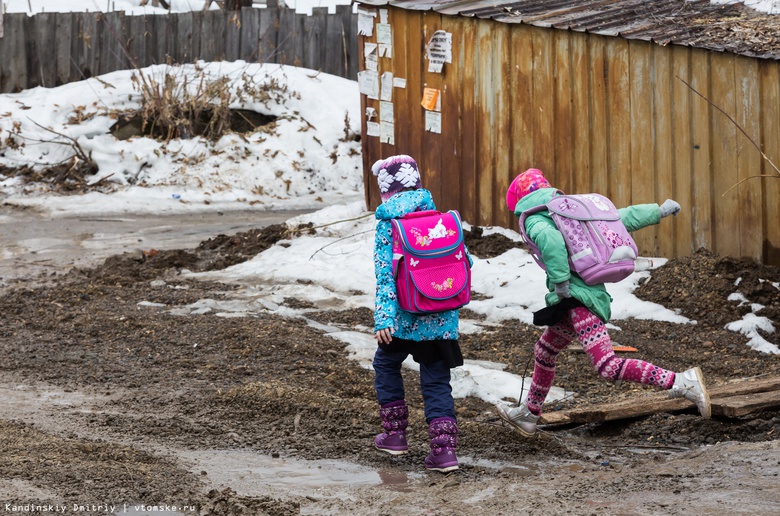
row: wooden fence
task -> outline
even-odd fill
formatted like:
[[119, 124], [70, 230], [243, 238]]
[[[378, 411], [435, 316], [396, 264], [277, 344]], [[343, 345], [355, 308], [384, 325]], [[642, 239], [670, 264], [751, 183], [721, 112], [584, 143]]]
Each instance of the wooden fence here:
[[[458, 209], [470, 224], [515, 227], [517, 222], [505, 207], [504, 193], [515, 174], [531, 167], [541, 168], [556, 187], [572, 193], [601, 192], [611, 197], [618, 206], [676, 199], [684, 207], [680, 215], [635, 233], [643, 255], [670, 257], [687, 256], [702, 246], [725, 256], [750, 257], [780, 266], [780, 176], [730, 120], [691, 90], [686, 82], [729, 114], [776, 164], [780, 164], [780, 61], [591, 34], [389, 7], [393, 56], [378, 58], [378, 73], [405, 79], [405, 87], [392, 90], [393, 145], [378, 136], [366, 136], [367, 120], [363, 121], [363, 155], [368, 206], [380, 202], [375, 180], [369, 169], [374, 160], [397, 153], [416, 157], [426, 186], [432, 191], [440, 209]], [[428, 72], [424, 47], [437, 29], [452, 33], [452, 62], [445, 65], [442, 73]], [[440, 90], [441, 133], [426, 130], [425, 111], [420, 105], [425, 87]], [[363, 106], [384, 115], [382, 101], [361, 95]], [[359, 38], [360, 48], [377, 41], [375, 36]]]
[[328, 14], [327, 8], [314, 8], [312, 15], [300, 14], [291, 9], [278, 6], [275, 0], [270, 0], [266, 9], [245, 8], [238, 12], [215, 10], [161, 15], [127, 16], [122, 12], [98, 13], [46, 13], [29, 16], [21, 12], [3, 15], [3, 30], [0, 39], [0, 93], [10, 93], [37, 86], [51, 87], [118, 70], [164, 63], [190, 63], [200, 59], [205, 61], [242, 60], [249, 62], [279, 63], [300, 66], [347, 78], [355, 79], [357, 70], [357, 22], [350, 5], [338, 5], [335, 14]]

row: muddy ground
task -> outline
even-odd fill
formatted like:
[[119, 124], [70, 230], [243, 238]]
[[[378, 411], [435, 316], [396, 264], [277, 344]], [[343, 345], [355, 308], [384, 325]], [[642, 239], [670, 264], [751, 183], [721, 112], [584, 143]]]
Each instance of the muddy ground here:
[[[458, 399], [460, 472], [447, 475], [426, 472], [421, 465], [428, 449], [417, 374], [405, 371], [411, 424], [409, 454], [395, 459], [373, 450], [372, 437], [380, 430], [371, 372], [349, 359], [344, 345], [304, 319], [259, 312], [249, 317], [219, 317], [213, 312], [181, 316], [174, 310], [204, 299], [231, 299], [241, 287], [186, 279], [180, 272], [220, 269], [247, 259], [290, 234], [282, 224], [210, 239], [194, 248], [111, 256], [103, 264], [18, 280], [0, 291], [0, 385], [6, 409], [0, 422], [0, 507], [7, 512], [41, 512], [58, 504], [73, 513], [117, 513], [241, 515], [338, 514], [779, 514], [780, 411], [770, 410], [737, 419], [702, 420], [693, 409], [613, 423], [544, 428], [537, 439], [525, 440], [501, 424], [490, 406], [476, 398]], [[756, 313], [780, 325], [780, 270], [701, 251], [690, 257], [668, 262], [637, 290], [638, 297], [675, 309], [699, 323], [686, 325], [640, 320], [617, 320], [613, 340], [638, 348], [637, 356], [676, 371], [700, 364], [710, 385], [748, 377], [780, 375], [780, 357], [751, 350], [745, 337], [723, 328], [752, 309], [728, 298], [734, 291], [765, 307]], [[572, 350], [561, 356], [555, 384], [577, 395], [545, 408], [549, 411], [631, 397], [638, 402], [655, 391], [630, 384], [614, 385], [599, 379], [583, 353]], [[505, 363], [517, 375], [526, 372], [540, 328], [512, 322], [460, 339], [465, 358]], [[285, 304], [303, 312], [308, 319], [340, 328], [364, 331], [373, 326], [371, 310], [320, 311], [306, 300], [288, 299]], [[470, 252], [485, 259], [517, 245], [498, 235], [468, 234]], [[778, 333], [764, 333], [766, 340], [780, 345]], [[463, 317], [479, 320], [479, 315], [464, 309]]]

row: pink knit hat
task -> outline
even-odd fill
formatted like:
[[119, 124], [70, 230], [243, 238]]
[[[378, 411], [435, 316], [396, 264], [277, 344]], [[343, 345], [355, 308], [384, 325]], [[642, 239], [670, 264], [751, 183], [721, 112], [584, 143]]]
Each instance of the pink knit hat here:
[[517, 204], [522, 198], [532, 192], [542, 188], [550, 188], [551, 186], [539, 169], [531, 168], [518, 175], [509, 186], [506, 196], [507, 205], [510, 211], [514, 212]]
[[397, 193], [407, 188], [417, 189], [422, 188], [421, 179], [416, 161], [408, 155], [398, 155], [376, 161], [372, 167], [372, 172], [377, 178], [379, 188], [382, 201], [383, 203]]

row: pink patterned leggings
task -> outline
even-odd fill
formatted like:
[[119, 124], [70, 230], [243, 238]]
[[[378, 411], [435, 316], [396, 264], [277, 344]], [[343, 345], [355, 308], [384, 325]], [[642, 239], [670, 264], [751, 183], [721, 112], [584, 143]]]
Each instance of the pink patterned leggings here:
[[555, 365], [558, 354], [576, 338], [582, 343], [584, 349], [600, 376], [608, 380], [624, 380], [669, 389], [673, 385], [675, 373], [641, 360], [620, 358], [613, 352], [610, 338], [605, 323], [583, 306], [569, 310], [564, 319], [546, 329], [535, 345], [535, 364], [529, 392], [527, 396], [527, 404], [530, 411], [540, 416], [544, 401], [552, 385], [555, 373]]

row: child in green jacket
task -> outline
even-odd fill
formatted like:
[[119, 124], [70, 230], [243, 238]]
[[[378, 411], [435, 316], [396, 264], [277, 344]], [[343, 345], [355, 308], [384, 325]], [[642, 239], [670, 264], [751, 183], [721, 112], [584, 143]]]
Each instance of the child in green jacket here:
[[[710, 401], [700, 368], [696, 367], [678, 374], [641, 360], [619, 358], [613, 351], [609, 334], [605, 325], [611, 314], [611, 298], [603, 284], [589, 285], [569, 269], [568, 254], [563, 237], [548, 212], [544, 210], [526, 217], [525, 228], [529, 238], [540, 248], [541, 258], [545, 265], [549, 292], [546, 296], [546, 305], [560, 309], [546, 311], [554, 314], [534, 348], [535, 363], [529, 391], [524, 403], [511, 409], [497, 405], [499, 416], [525, 437], [533, 436], [546, 397], [553, 382], [557, 355], [575, 339], [580, 341], [600, 376], [608, 380], [630, 381], [659, 387], [670, 391], [670, 397], [683, 397], [695, 402], [702, 417], [709, 418], [711, 414]], [[548, 203], [557, 192], [538, 169], [529, 169], [516, 177], [510, 186], [507, 195], [508, 208], [518, 217], [527, 209]], [[681, 205], [670, 199], [659, 205], [654, 203], [630, 206], [619, 210], [621, 219], [630, 232], [660, 222], [661, 218], [679, 213]]]

